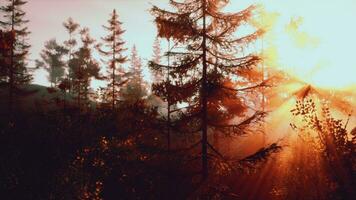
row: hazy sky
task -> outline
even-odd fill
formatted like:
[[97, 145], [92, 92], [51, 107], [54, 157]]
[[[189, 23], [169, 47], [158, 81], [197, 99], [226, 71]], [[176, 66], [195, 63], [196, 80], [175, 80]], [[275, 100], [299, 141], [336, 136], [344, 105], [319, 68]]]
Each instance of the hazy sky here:
[[[294, 71], [298, 76], [303, 77], [311, 82], [340, 86], [344, 86], [356, 81], [355, 75], [356, 71], [356, 50], [356, 29], [355, 25], [356, 15], [356, 0], [231, 0], [231, 5], [228, 10], [239, 10], [253, 3], [262, 3], [268, 12], [275, 12], [276, 19], [270, 32], [266, 37], [265, 44], [266, 51], [276, 58], [272, 64]], [[28, 4], [25, 9], [27, 13], [27, 18], [31, 20], [29, 25], [32, 32], [30, 41], [32, 45], [31, 59], [36, 59], [45, 41], [54, 38], [61, 41], [67, 37], [62, 23], [66, 18], [71, 17], [77, 21], [83, 26], [89, 27], [93, 36], [98, 39], [105, 34], [101, 27], [107, 20], [113, 9], [117, 9], [126, 32], [123, 37], [127, 42], [127, 47], [136, 45], [141, 56], [145, 59], [150, 59], [152, 52], [152, 45], [156, 32], [153, 20], [148, 11], [152, 4], [162, 6], [167, 4], [168, 0], [28, 0]], [[35, 83], [46, 84], [46, 75], [42, 72], [37, 72], [35, 78]], [[271, 20], [267, 16], [266, 21]]]
[[[38, 58], [39, 53], [43, 47], [45, 41], [54, 38], [60, 41], [67, 39], [67, 35], [61, 23], [70, 16], [82, 25], [90, 28], [92, 36], [98, 40], [107, 33], [101, 28], [107, 21], [113, 9], [117, 10], [121, 21], [124, 23], [123, 27], [126, 31], [123, 37], [127, 43], [125, 47], [130, 48], [135, 43], [141, 56], [145, 58], [150, 58], [151, 54], [151, 47], [156, 33], [152, 18], [147, 11], [150, 7], [150, 2], [157, 3], [157, 0], [148, 1], [138, 0], [29, 0], [26, 8], [27, 12], [27, 17], [30, 19], [31, 39], [32, 48], [31, 53], [31, 60]], [[45, 72], [42, 70], [36, 73], [34, 83], [47, 84]]]

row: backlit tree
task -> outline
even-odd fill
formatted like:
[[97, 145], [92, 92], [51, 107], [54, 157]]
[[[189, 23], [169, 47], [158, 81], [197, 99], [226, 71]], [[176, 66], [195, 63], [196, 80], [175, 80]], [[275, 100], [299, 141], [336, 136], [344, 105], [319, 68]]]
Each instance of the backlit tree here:
[[128, 81], [126, 86], [123, 92], [123, 97], [125, 101], [129, 102], [134, 103], [142, 99], [147, 96], [147, 85], [145, 81], [143, 80], [143, 76], [142, 61], [138, 53], [135, 44], [132, 48], [132, 50], [130, 60], [130, 66], [129, 70], [130, 76], [130, 80]]
[[41, 56], [41, 60], [37, 60], [37, 66], [39, 67], [43, 67], [48, 73], [48, 80], [51, 84], [52, 87], [57, 87], [62, 80], [63, 80], [65, 73], [65, 69], [66, 63], [63, 57], [68, 53], [66, 52], [68, 52], [66, 48], [58, 44], [56, 40], [55, 41], [54, 39], [47, 42], [46, 41], [45, 47], [42, 51], [40, 55]]
[[1, 18], [0, 23], [1, 27], [6, 31], [12, 32], [14, 36], [14, 39], [11, 45], [10, 50], [10, 54], [8, 55], [9, 61], [6, 72], [7, 72], [7, 81], [9, 85], [9, 109], [11, 110], [13, 105], [15, 90], [21, 85], [29, 83], [32, 79], [32, 77], [28, 71], [27, 66], [26, 60], [29, 52], [30, 46], [27, 41], [30, 33], [26, 25], [29, 21], [24, 19], [26, 12], [21, 8], [28, 2], [24, 0], [5, 0], [6, 4], [5, 2], [0, 8], [0, 10], [3, 14], [3, 18]]
[[122, 86], [124, 84], [127, 82], [127, 78], [122, 66], [128, 59], [122, 54], [126, 50], [124, 47], [125, 42], [122, 39], [122, 35], [125, 31], [121, 27], [122, 23], [118, 20], [119, 16], [114, 9], [111, 17], [108, 21], [109, 25], [107, 26], [103, 26], [108, 33], [108, 35], [102, 38], [104, 44], [98, 47], [100, 53], [108, 59], [105, 62], [107, 66], [107, 74], [106, 78], [109, 82], [107, 87], [106, 94], [107, 99], [111, 104], [112, 109], [114, 109], [119, 100], [119, 93]]
[[68, 34], [68, 38], [64, 43], [64, 44], [68, 51], [67, 68], [67, 76], [65, 80], [62, 85], [65, 90], [69, 88], [72, 93], [73, 77], [74, 76], [73, 72], [70, 67], [69, 64], [73, 58], [74, 51], [76, 46], [77, 46], [77, 39], [76, 41], [77, 32], [79, 29], [80, 25], [73, 20], [72, 18], [68, 18], [63, 24]]
[[94, 44], [95, 40], [91, 37], [87, 28], [85, 28], [80, 31], [82, 45], [76, 53], [75, 51], [73, 59], [71, 59], [69, 64], [70, 68], [73, 72], [73, 78], [74, 90], [76, 94], [77, 98], [77, 103], [79, 110], [82, 108], [82, 104], [86, 105], [88, 102], [90, 93], [90, 83], [93, 78], [99, 79], [103, 78], [100, 75], [100, 69], [99, 64], [93, 57], [93, 52]]
[[[153, 62], [158, 64], [161, 63], [162, 57], [161, 46], [159, 38], [156, 38], [153, 45], [153, 53], [152, 60]], [[165, 75], [161, 72], [156, 70], [157, 71], [153, 71], [152, 76], [153, 74], [153, 82], [156, 83], [161, 82], [163, 80], [164, 76]]]
[[170, 39], [184, 51], [170, 52], [176, 58], [172, 66], [166, 66], [152, 62], [150, 67], [159, 70], [163, 68], [169, 68], [172, 79], [169, 83], [155, 84], [153, 89], [160, 96], [165, 96], [166, 91], [171, 91], [170, 100], [175, 103], [186, 103], [190, 104], [185, 110], [181, 121], [182, 127], [190, 128], [184, 132], [201, 133], [201, 140], [202, 174], [205, 179], [208, 175], [208, 146], [213, 151], [217, 152], [208, 141], [208, 129], [221, 132], [240, 135], [245, 133], [246, 127], [260, 118], [263, 114], [258, 112], [238, 123], [232, 121], [233, 116], [242, 116], [247, 115], [246, 110], [247, 105], [243, 98], [243, 92], [255, 88], [250, 85], [246, 88], [241, 88], [240, 81], [244, 79], [249, 70], [255, 67], [261, 59], [252, 53], [245, 56], [243, 52], [247, 51], [249, 44], [255, 40], [263, 33], [259, 30], [252, 31], [242, 36], [237, 37], [236, 30], [248, 23], [253, 13], [253, 6], [236, 13], [223, 13], [222, 9], [228, 5], [229, 0], [191, 0], [177, 1], [171, 0], [170, 4], [174, 10], [164, 10], [154, 6], [150, 12], [156, 17], [155, 21], [157, 25], [159, 37]]

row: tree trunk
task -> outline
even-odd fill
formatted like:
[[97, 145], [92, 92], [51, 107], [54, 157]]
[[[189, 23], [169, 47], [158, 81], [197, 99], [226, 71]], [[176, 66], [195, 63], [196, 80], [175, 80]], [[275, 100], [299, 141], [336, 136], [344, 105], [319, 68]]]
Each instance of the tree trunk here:
[[202, 103], [202, 174], [204, 180], [208, 177], [208, 158], [207, 151], [208, 137], [207, 133], [208, 129], [207, 124], [207, 62], [206, 31], [206, 4], [205, 0], [203, 0], [203, 7], [202, 5], [203, 13], [203, 42], [202, 46], [203, 50], [203, 64], [202, 85], [201, 95]]
[[115, 108], [115, 76], [116, 60], [116, 56], [115, 58], [116, 50], [115, 52], [116, 48], [116, 39], [115, 37], [116, 33], [114, 29], [113, 34], [113, 39], [114, 37], [113, 44], [113, 54], [112, 69], [113, 67], [112, 72], [112, 80], [113, 78], [112, 87], [112, 110], [116, 109]]
[[[14, 82], [15, 84], [14, 77], [14, 51], [15, 45], [14, 47], [14, 42], [16, 39], [15, 37], [11, 44], [10, 61], [9, 80], [9, 109], [9, 114], [12, 115], [13, 110], [14, 92]], [[14, 0], [12, 0], [12, 13], [11, 30], [13, 34], [15, 30], [14, 28], [15, 16]]]
[[112, 66], [113, 64], [112, 69], [113, 67], [112, 72], [112, 80], [113, 78], [112, 85], [112, 110], [116, 109], [115, 108], [115, 61], [113, 61]]
[[[78, 90], [77, 101], [79, 112], [81, 111], [81, 81], [82, 77], [79, 77], [78, 82]], [[81, 66], [79, 66], [79, 75], [82, 76], [81, 73]]]
[[[168, 88], [167, 89], [167, 150], [170, 151], [171, 145], [170, 131], [171, 121], [171, 111], [170, 96]], [[167, 87], [170, 82], [170, 76], [169, 78], [170, 68], [169, 70], [170, 64], [170, 54], [169, 56], [170, 48], [170, 40], [168, 40], [168, 52], [167, 59], [168, 63], [167, 74]]]

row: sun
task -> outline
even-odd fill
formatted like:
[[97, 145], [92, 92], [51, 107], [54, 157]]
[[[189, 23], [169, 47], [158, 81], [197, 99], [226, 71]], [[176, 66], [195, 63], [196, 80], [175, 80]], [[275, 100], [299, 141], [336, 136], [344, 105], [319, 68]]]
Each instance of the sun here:
[[[356, 63], [353, 52], [356, 45], [356, 40], [351, 39], [356, 32], [356, 28], [352, 28], [346, 23], [339, 23], [334, 25], [334, 27], [324, 25], [323, 21], [332, 20], [336, 17], [340, 22], [350, 20], [343, 15], [331, 16], [327, 13], [321, 12], [315, 15], [315, 10], [309, 8], [301, 9], [297, 12], [294, 7], [281, 9], [271, 8], [269, 4], [262, 4], [262, 8], [257, 17], [257, 26], [267, 31], [259, 42], [258, 46], [264, 57], [266, 67], [277, 68], [284, 71], [302, 81], [308, 84], [325, 89], [340, 90], [356, 86]], [[336, 4], [333, 6], [344, 7], [346, 5]], [[341, 36], [335, 39], [337, 35]]]
[[311, 48], [305, 47], [297, 47], [287, 43], [292, 42], [285, 37], [285, 40], [272, 44], [273, 46], [264, 50], [265, 56], [266, 67], [272, 67], [284, 71], [303, 82], [318, 87], [325, 89], [333, 89], [338, 90], [350, 87], [356, 87], [356, 64], [348, 63], [344, 60], [336, 61], [332, 58], [318, 57], [318, 56], [327, 53], [321, 53], [325, 50], [320, 47]]

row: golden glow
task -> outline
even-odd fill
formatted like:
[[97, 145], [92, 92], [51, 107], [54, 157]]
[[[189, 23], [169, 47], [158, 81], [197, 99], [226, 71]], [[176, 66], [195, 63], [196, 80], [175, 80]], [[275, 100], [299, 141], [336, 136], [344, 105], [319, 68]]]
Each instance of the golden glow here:
[[[334, 2], [324, 2], [316, 3], [325, 9], [314, 10], [309, 3], [302, 1], [292, 2], [288, 6], [278, 0], [272, 4], [269, 4], [264, 1], [256, 1], [261, 4], [257, 17], [253, 23], [257, 26], [262, 28], [267, 31], [264, 37], [260, 42], [259, 46], [265, 60], [265, 66], [279, 69], [287, 72], [301, 81], [319, 88], [328, 89], [342, 89], [356, 85], [356, 61], [353, 54], [356, 43], [352, 35], [356, 33], [356, 29], [350, 27], [347, 22], [356, 16], [351, 8], [356, 8], [356, 4], [348, 0], [342, 4]], [[335, 11], [333, 16], [327, 13], [332, 10]], [[300, 8], [304, 4], [305, 8]]]

